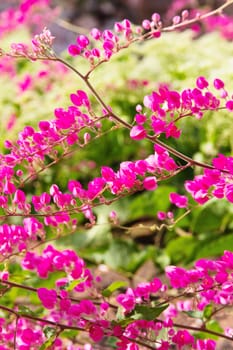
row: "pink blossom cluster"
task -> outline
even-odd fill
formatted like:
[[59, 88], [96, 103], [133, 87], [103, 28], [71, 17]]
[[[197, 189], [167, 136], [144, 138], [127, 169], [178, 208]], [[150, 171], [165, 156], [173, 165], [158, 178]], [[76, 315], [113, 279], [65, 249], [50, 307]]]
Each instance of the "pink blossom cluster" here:
[[185, 188], [199, 204], [203, 204], [212, 198], [223, 199], [221, 198], [226, 198], [229, 202], [233, 203], [233, 185], [232, 180], [233, 170], [232, 166], [233, 162], [233, 157], [227, 157], [221, 154], [217, 158], [213, 159], [213, 163], [214, 169], [204, 169], [204, 174], [195, 176], [193, 180], [189, 180], [185, 182]]
[[[46, 338], [40, 326], [36, 325], [32, 321], [24, 319], [25, 318], [20, 318], [17, 325], [17, 336], [16, 340], [19, 349], [26, 350], [35, 350], [39, 348], [46, 340]], [[1, 332], [0, 333], [0, 350], [7, 350], [12, 349], [15, 335], [15, 322], [7, 324], [5, 319], [1, 318], [0, 321]], [[57, 346], [59, 343], [59, 338], [53, 348], [57, 350], [61, 348]]]
[[50, 274], [57, 271], [63, 271], [66, 275], [56, 281], [56, 285], [59, 289], [69, 284], [71, 281], [79, 279], [84, 279], [73, 289], [79, 292], [91, 287], [93, 278], [89, 270], [85, 266], [84, 261], [76, 253], [76, 252], [70, 249], [60, 251], [56, 249], [51, 245], [48, 245], [43, 251], [41, 255], [37, 255], [36, 253], [30, 251], [26, 252], [25, 256], [22, 261], [22, 267], [27, 270], [36, 271], [39, 277], [43, 279], [47, 279]]
[[188, 271], [180, 267], [172, 266], [168, 266], [166, 269], [166, 273], [173, 288], [184, 288], [190, 291], [194, 291], [197, 299], [197, 309], [203, 310], [205, 306], [211, 303], [218, 305], [232, 305], [233, 301], [233, 297], [232, 293], [233, 289], [232, 270], [233, 266], [232, 262], [233, 254], [229, 251], [225, 251], [223, 256], [218, 260], [199, 259], [195, 264], [195, 268]]
[[[127, 18], [120, 22], [116, 22], [114, 26], [114, 30], [105, 29], [107, 30], [102, 31], [96, 28], [93, 28], [90, 33], [90, 36], [83, 35], [79, 35], [76, 40], [76, 43], [69, 45], [68, 49], [68, 53], [72, 56], [81, 56], [88, 60], [92, 66], [109, 60], [113, 54], [117, 53], [120, 50], [129, 46], [129, 44], [143, 37], [143, 32], [149, 30], [151, 34], [151, 37], [158, 38], [160, 37], [160, 30], [162, 25], [159, 14], [155, 13], [152, 16], [151, 20], [144, 20], [141, 26], [134, 27], [131, 22]], [[95, 44], [93, 49], [92, 46], [93, 40]]]
[[28, 218], [23, 219], [23, 226], [19, 225], [14, 225], [4, 224], [0, 226], [0, 253], [3, 258], [9, 255], [23, 251], [28, 248], [30, 244], [35, 243], [39, 236], [42, 240], [45, 236], [45, 232], [42, 224], [36, 218], [32, 218], [28, 217]]
[[55, 54], [52, 48], [53, 40], [54, 42], [55, 37], [52, 36], [50, 31], [45, 27], [42, 32], [41, 34], [35, 35], [31, 42], [31, 47], [28, 45], [24, 43], [12, 43], [10, 52], [7, 55], [14, 57], [23, 57], [32, 60], [32, 61], [43, 58], [53, 59], [55, 58]]
[[[104, 30], [102, 33], [98, 28], [93, 28], [90, 34], [90, 38], [85, 35], [79, 35], [76, 40], [76, 44], [73, 44], [68, 47], [68, 51], [70, 55], [74, 56], [81, 55], [92, 63], [96, 60], [98, 61], [101, 59], [108, 60], [111, 58], [112, 54], [120, 50], [121, 46], [120, 45], [120, 40], [119, 33], [123, 34], [124, 39], [128, 41], [132, 39], [133, 30], [131, 22], [128, 20], [124, 20], [123, 22], [115, 24], [115, 32], [108, 30]], [[100, 44], [100, 48], [96, 47], [91, 49], [91, 40], [95, 41]]]
[[226, 100], [228, 93], [224, 87], [224, 82], [220, 79], [214, 79], [213, 83], [213, 87], [219, 92], [220, 96], [217, 96], [209, 90], [209, 83], [205, 77], [200, 76], [197, 79], [195, 88], [191, 89], [184, 89], [181, 93], [171, 90], [166, 86], [164, 87], [160, 87], [158, 92], [153, 91], [151, 95], [145, 96], [143, 105], [154, 113], [148, 117], [146, 113], [142, 113], [142, 106], [138, 105], [136, 109], [138, 113], [135, 116], [135, 125], [131, 128], [130, 136], [135, 140], [140, 140], [146, 138], [147, 135], [156, 137], [164, 133], [167, 139], [168, 137], [179, 138], [181, 135], [181, 129], [178, 128], [177, 124], [180, 119], [190, 116], [194, 116], [198, 119], [202, 118], [205, 111], [216, 110], [220, 107], [221, 103], [220, 97], [224, 100], [224, 105], [229, 111], [233, 110], [233, 102], [230, 98]]

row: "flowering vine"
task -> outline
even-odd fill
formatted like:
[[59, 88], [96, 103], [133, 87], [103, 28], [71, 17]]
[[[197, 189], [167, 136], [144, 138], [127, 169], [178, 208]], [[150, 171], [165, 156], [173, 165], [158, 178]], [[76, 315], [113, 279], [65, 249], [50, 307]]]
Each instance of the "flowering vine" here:
[[[114, 282], [104, 289], [100, 288], [100, 278], [96, 277], [77, 253], [70, 249], [57, 250], [49, 241], [75, 232], [78, 226], [77, 213], [82, 213], [91, 227], [97, 223], [93, 209], [98, 206], [108, 205], [122, 198], [141, 191], [156, 191], [161, 182], [176, 175], [189, 167], [201, 167], [204, 173], [184, 182], [184, 188], [200, 206], [212, 198], [223, 198], [233, 203], [233, 158], [221, 154], [209, 164], [197, 161], [180, 152], [160, 139], [180, 139], [182, 135], [180, 121], [184, 118], [202, 119], [207, 111], [233, 111], [233, 98], [222, 80], [216, 77], [212, 83], [202, 76], [197, 77], [195, 87], [187, 88], [180, 92], [163, 86], [147, 95], [136, 107], [132, 124], [120, 117], [106, 103], [91, 81], [92, 72], [100, 65], [110, 61], [113, 55], [138, 41], [160, 38], [163, 33], [182, 28], [219, 13], [229, 6], [233, 1], [227, 1], [214, 11], [190, 19], [188, 11], [183, 11], [180, 17], [175, 16], [171, 26], [164, 27], [159, 15], [155, 12], [150, 19], [145, 19], [139, 27], [134, 27], [128, 19], [115, 23], [114, 31], [93, 29], [89, 36], [79, 35], [76, 41], [67, 48], [70, 56], [81, 56], [89, 62], [89, 70], [83, 73], [55, 53], [52, 46], [54, 38], [47, 28], [33, 38], [30, 47], [23, 43], [13, 43], [9, 52], [1, 50], [2, 58], [24, 58], [32, 61], [43, 60], [58, 62], [74, 72], [85, 84], [87, 91], [80, 89], [70, 95], [71, 104], [67, 108], [57, 107], [54, 112], [54, 119], [41, 120], [35, 128], [27, 124], [19, 134], [17, 140], [5, 140], [6, 153], [0, 155], [0, 203], [2, 224], [0, 228], [0, 253], [2, 265], [0, 291], [3, 300], [16, 289], [18, 293], [30, 293], [35, 302], [32, 308], [21, 304], [17, 299], [14, 305], [0, 304], [0, 310], [11, 318], [0, 318], [0, 349], [95, 349], [91, 344], [79, 345], [78, 334], [88, 334], [88, 342], [97, 343], [104, 347], [106, 338], [111, 339], [116, 349], [168, 349], [174, 346], [178, 349], [216, 349], [215, 336], [232, 342], [232, 329], [216, 328], [215, 315], [232, 306], [232, 253], [226, 250], [218, 260], [201, 259], [197, 261], [194, 268], [188, 270], [175, 266], [166, 266], [167, 283], [156, 277], [149, 282], [141, 282], [135, 288], [120, 281]], [[47, 191], [35, 194], [27, 193], [25, 187], [46, 170], [77, 150], [85, 147], [95, 139], [104, 136], [103, 125], [107, 120], [109, 130], [120, 128], [126, 129], [133, 142], [144, 140], [153, 144], [153, 152], [143, 158], [130, 161], [122, 161], [116, 170], [103, 164], [98, 175], [85, 185], [75, 179], [69, 179], [64, 191], [54, 182]], [[11, 264], [18, 264], [21, 273], [30, 273], [31, 279], [36, 276], [41, 285], [33, 287], [28, 283], [17, 283], [11, 270]], [[193, 208], [188, 195], [172, 192], [168, 195], [171, 204], [188, 212]], [[160, 211], [158, 215], [159, 220], [173, 226], [176, 222], [172, 212], [167, 213]], [[181, 325], [177, 319], [180, 314], [186, 315], [188, 322]], [[30, 77], [19, 84], [22, 91], [30, 84]], [[49, 288], [44, 286], [42, 281], [55, 275]], [[66, 331], [76, 331], [71, 338], [63, 336]], [[94, 96], [100, 108], [96, 110], [90, 94]], [[112, 212], [110, 218], [117, 226], [116, 213]], [[28, 10], [30, 2], [24, 2], [24, 11]], [[21, 223], [15, 223], [12, 219], [22, 219]]]

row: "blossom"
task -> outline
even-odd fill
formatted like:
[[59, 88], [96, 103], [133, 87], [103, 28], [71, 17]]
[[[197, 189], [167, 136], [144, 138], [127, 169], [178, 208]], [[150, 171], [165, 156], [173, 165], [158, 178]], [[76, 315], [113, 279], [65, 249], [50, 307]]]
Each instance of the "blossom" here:
[[56, 291], [52, 289], [50, 290], [46, 288], [38, 288], [37, 292], [38, 296], [42, 303], [44, 307], [48, 309], [52, 309], [55, 307], [57, 299], [57, 295]]
[[183, 196], [173, 192], [174, 193], [170, 193], [170, 199], [171, 203], [175, 204], [177, 207], [182, 208], [186, 208], [188, 205], [188, 198], [185, 196]]
[[145, 128], [141, 125], [136, 125], [135, 127], [134, 125], [130, 131], [130, 137], [135, 140], [141, 140], [145, 138], [147, 134]]

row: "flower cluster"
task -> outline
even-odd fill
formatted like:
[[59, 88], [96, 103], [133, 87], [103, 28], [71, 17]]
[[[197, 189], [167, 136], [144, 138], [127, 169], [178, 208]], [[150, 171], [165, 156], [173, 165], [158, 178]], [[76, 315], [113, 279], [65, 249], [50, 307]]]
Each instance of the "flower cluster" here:
[[154, 91], [151, 95], [145, 96], [143, 105], [154, 113], [149, 117], [143, 112], [143, 108], [139, 104], [136, 108], [137, 112], [135, 116], [135, 124], [131, 130], [130, 137], [135, 140], [140, 140], [146, 138], [147, 135], [157, 137], [161, 134], [165, 134], [166, 138], [172, 137], [178, 139], [181, 135], [181, 130], [176, 126], [179, 120], [186, 117], [193, 116], [198, 119], [202, 119], [204, 111], [217, 110], [221, 107], [221, 102], [220, 97], [224, 101], [223, 103], [229, 111], [233, 110], [233, 102], [230, 98], [226, 100], [228, 96], [228, 92], [225, 90], [223, 81], [219, 79], [214, 79], [213, 86], [218, 92], [220, 96], [217, 96], [209, 90], [209, 83], [205, 77], [199, 76], [196, 81], [196, 87], [192, 89], [186, 89], [181, 92], [171, 90], [167, 87], [161, 87], [158, 92]]

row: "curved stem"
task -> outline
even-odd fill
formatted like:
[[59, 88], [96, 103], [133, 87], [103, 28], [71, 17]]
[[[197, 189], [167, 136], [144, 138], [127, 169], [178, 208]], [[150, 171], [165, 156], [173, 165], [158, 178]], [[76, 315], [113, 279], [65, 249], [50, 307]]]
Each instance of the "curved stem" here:
[[203, 332], [209, 334], [226, 339], [232, 342], [233, 340], [233, 338], [226, 335], [222, 333], [221, 333], [206, 329], [207, 328], [200, 328], [193, 326], [188, 326], [186, 323], [185, 326], [178, 323], [173, 323], [174, 326], [178, 328], [183, 328], [191, 330], [198, 332]]
[[203, 20], [210, 17], [218, 14], [222, 14], [223, 10], [233, 4], [233, 0], [228, 0], [222, 5], [216, 9], [207, 13], [194, 18], [189, 20], [184, 21], [178, 24], [169, 26], [161, 30], [161, 31], [166, 32], [174, 31], [175, 29], [179, 29], [188, 25], [190, 25], [198, 21]]

